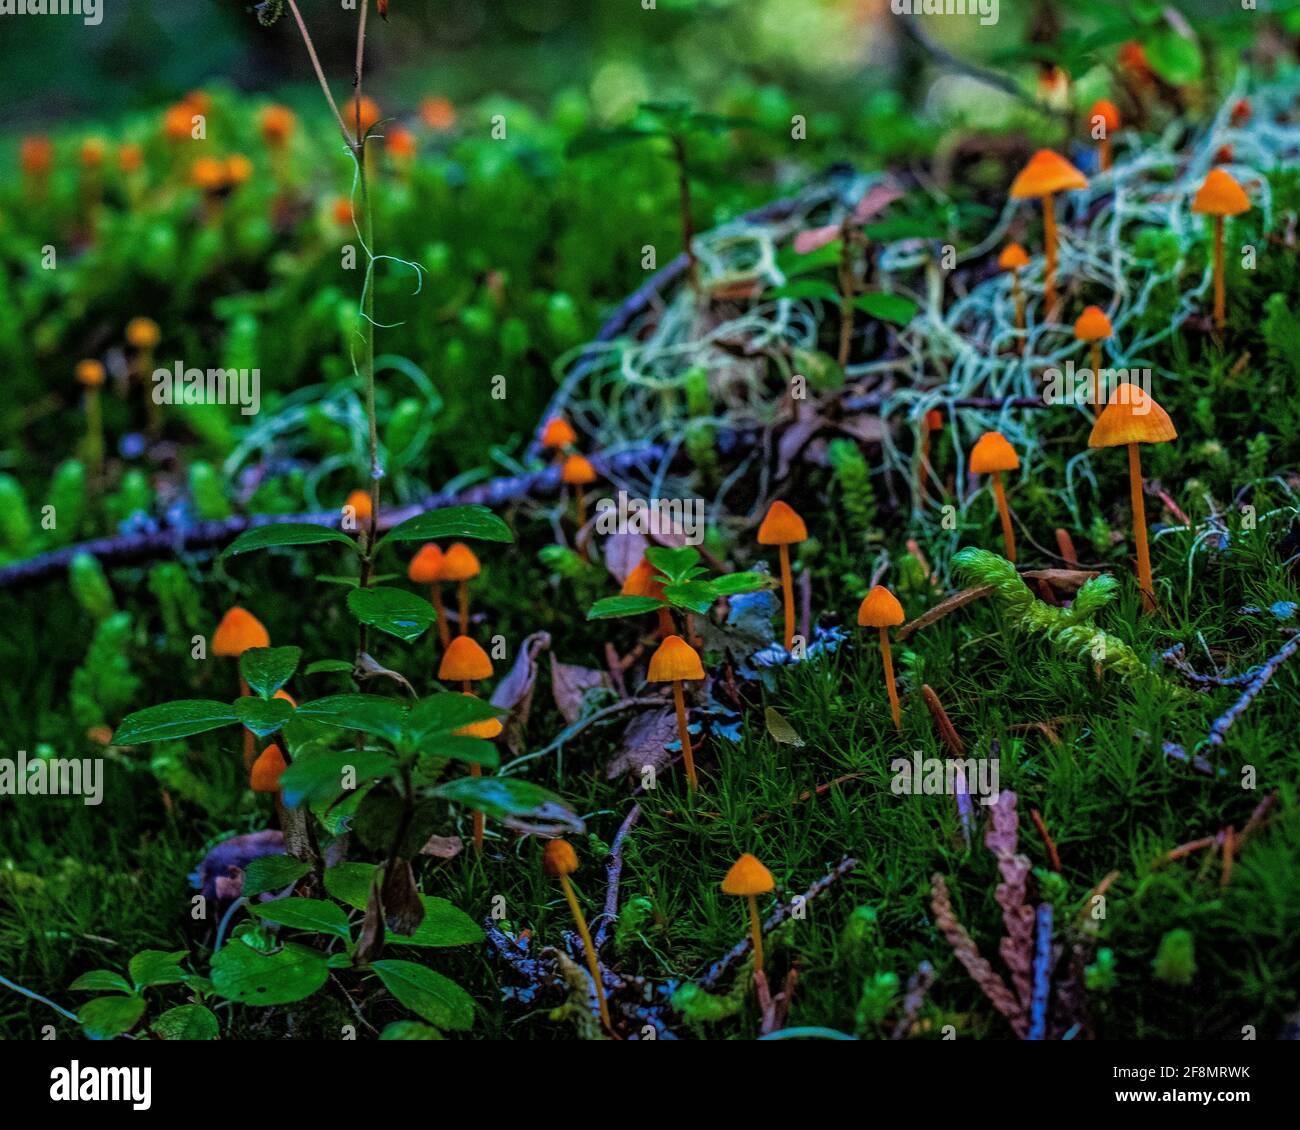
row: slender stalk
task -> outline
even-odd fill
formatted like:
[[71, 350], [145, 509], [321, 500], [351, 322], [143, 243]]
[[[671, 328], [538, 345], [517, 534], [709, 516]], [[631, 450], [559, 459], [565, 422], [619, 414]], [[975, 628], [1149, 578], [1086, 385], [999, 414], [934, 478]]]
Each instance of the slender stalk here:
[[1094, 416], [1100, 415], [1102, 406], [1101, 366], [1102, 360], [1101, 345], [1099, 341], [1093, 341], [1091, 345], [1091, 362], [1093, 371], [1092, 390], [1092, 403]]
[[[477, 854], [482, 852], [485, 825], [484, 812], [477, 810], [472, 810], [473, 843]], [[475, 778], [482, 777], [482, 766], [477, 763], [470, 763], [470, 775]], [[470, 680], [463, 680], [462, 689], [465, 694], [473, 694]], [[461, 582], [462, 588], [466, 582]], [[462, 635], [464, 625], [462, 624]]]
[[1214, 318], [1216, 327], [1221, 330], [1226, 327], [1225, 249], [1225, 222], [1223, 216], [1215, 216], [1214, 222]]
[[1058, 239], [1053, 196], [1049, 194], [1043, 197], [1045, 249], [1045, 273], [1044, 284], [1045, 318], [1054, 317], [1057, 299], [1056, 277], [1058, 262]]
[[755, 972], [763, 971], [764, 966], [764, 952], [761, 927], [757, 906], [756, 896], [750, 894], [747, 898], [752, 942], [755, 958]]
[[698, 298], [700, 284], [698, 262], [694, 248], [694, 231], [690, 188], [685, 139], [679, 135], [675, 135], [671, 138], [678, 175], [680, 221], [684, 247], [688, 263], [688, 283]]
[[459, 628], [461, 634], [469, 634], [469, 586], [467, 580], [461, 580], [458, 584], [458, 598]]
[[[255, 746], [253, 732], [245, 727], [243, 745], [244, 768], [246, 772], [250, 769], [257, 756]], [[240, 676], [240, 697], [250, 697], [251, 691], [246, 681]]]
[[97, 484], [102, 484], [104, 473], [104, 436], [102, 406], [99, 387], [88, 386], [85, 395], [85, 411], [87, 419], [87, 436], [86, 449], [87, 459]]
[[602, 978], [593, 943], [585, 918], [579, 905], [571, 883], [567, 875], [560, 875], [559, 879], [583, 944], [588, 966], [595, 985], [601, 1020], [606, 1029], [612, 1033], [613, 1028], [608, 1009]]
[[681, 681], [673, 681], [673, 688], [674, 703], [689, 787], [693, 792], [698, 785], [684, 701]]
[[795, 609], [792, 576], [788, 544], [781, 544], [779, 548], [780, 563], [782, 578], [784, 622], [784, 646], [788, 653], [792, 648], [795, 625]]
[[1021, 335], [1018, 342], [1018, 350], [1023, 354], [1026, 347], [1026, 341], [1023, 335], [1026, 328], [1025, 303], [1025, 297], [1020, 281], [1020, 268], [1013, 268], [1012, 292], [1015, 314], [1015, 326]]
[[1128, 446], [1131, 503], [1133, 514], [1134, 533], [1137, 551], [1139, 582], [1145, 611], [1149, 613], [1155, 609], [1154, 590], [1147, 535], [1144, 499], [1139, 447], [1135, 442]]
[[[348, 131], [326, 80], [312, 40], [300, 13], [295, 0], [288, 0], [289, 6], [296, 22], [321, 88], [345, 141], [349, 147], [355, 149], [356, 143]], [[363, 3], [361, 19], [365, 19], [365, 5]]]
[[841, 369], [848, 365], [854, 319], [853, 241], [852, 240], [851, 215], [842, 219], [840, 232], [841, 250], [838, 268], [838, 277], [840, 296], [840, 322], [837, 361]]
[[995, 471], [991, 473], [992, 484], [1003, 534], [1006, 559], [1014, 564], [1016, 560], [1016, 544], [1013, 530], [1000, 473]]
[[886, 685], [892, 716], [896, 730], [901, 730], [901, 710], [897, 693], [892, 658], [892, 654], [888, 631], [887, 627], [880, 627], [880, 642]]
[[431, 602], [434, 608], [437, 621], [439, 640], [444, 651], [450, 644], [450, 633], [442, 597], [441, 584], [436, 582], [431, 585]]

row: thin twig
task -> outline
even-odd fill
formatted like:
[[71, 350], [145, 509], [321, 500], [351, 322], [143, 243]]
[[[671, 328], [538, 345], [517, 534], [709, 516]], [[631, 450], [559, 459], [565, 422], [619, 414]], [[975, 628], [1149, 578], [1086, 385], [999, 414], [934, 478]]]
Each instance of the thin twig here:
[[639, 805], [634, 804], [619, 829], [612, 843], [606, 866], [607, 876], [607, 887], [603, 913], [595, 938], [595, 945], [598, 950], [602, 947], [610, 929], [618, 917], [619, 889], [623, 864], [623, 850], [626, 838], [642, 813]]

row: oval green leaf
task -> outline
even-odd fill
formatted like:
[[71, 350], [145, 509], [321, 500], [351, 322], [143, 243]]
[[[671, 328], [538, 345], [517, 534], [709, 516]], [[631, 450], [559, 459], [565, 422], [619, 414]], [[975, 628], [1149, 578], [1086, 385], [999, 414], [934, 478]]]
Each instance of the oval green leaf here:
[[434, 613], [429, 601], [405, 590], [388, 587], [357, 588], [350, 591], [346, 598], [348, 608], [359, 621], [407, 642], [413, 641], [423, 634], [434, 621]]
[[214, 992], [221, 997], [244, 1004], [265, 1006], [289, 1003], [308, 997], [324, 984], [329, 973], [326, 955], [302, 945], [289, 943], [274, 953], [262, 954], [237, 939], [229, 942], [212, 959], [212, 983]]
[[240, 674], [251, 690], [264, 699], [270, 699], [292, 676], [300, 661], [302, 652], [299, 647], [288, 646], [273, 648], [251, 648], [243, 652], [239, 661]]
[[286, 522], [282, 523], [270, 523], [244, 531], [221, 553], [221, 559], [253, 551], [285, 546], [298, 546], [337, 542], [347, 545], [354, 551], [360, 549], [354, 539], [341, 531], [322, 525]]
[[231, 704], [207, 700], [179, 700], [142, 710], [127, 716], [121, 723], [113, 737], [113, 745], [132, 745], [181, 738], [209, 731], [238, 721], [238, 716]]
[[394, 959], [386, 959], [371, 963], [370, 967], [378, 976], [388, 990], [399, 1002], [425, 1020], [439, 1028], [454, 1030], [466, 1030], [473, 1026], [474, 1002], [467, 992], [453, 981], [424, 966], [412, 962]]
[[513, 538], [508, 526], [486, 506], [460, 506], [430, 510], [402, 522], [387, 534], [380, 544], [392, 541], [423, 541], [449, 539], [474, 539], [497, 542], [512, 542]]

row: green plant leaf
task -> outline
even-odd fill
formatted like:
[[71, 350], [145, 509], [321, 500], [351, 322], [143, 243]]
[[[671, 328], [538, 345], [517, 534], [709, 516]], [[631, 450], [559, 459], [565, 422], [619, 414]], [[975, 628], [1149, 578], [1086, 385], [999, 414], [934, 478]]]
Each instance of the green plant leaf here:
[[88, 1002], [79, 1009], [78, 1018], [87, 1036], [93, 1040], [109, 1039], [130, 1031], [144, 1014], [145, 1002], [140, 996], [130, 995], [97, 998]]
[[354, 665], [351, 661], [336, 659], [328, 659], [312, 662], [302, 673], [307, 676], [323, 673], [351, 673]]
[[518, 830], [537, 834], [584, 833], [584, 823], [559, 796], [532, 782], [508, 777], [486, 776], [482, 777], [464, 777], [443, 783], [430, 791], [430, 795], [483, 812]]
[[691, 579], [700, 560], [700, 553], [692, 547], [671, 548], [659, 546], [655, 546], [645, 550], [645, 557], [655, 569], [671, 582], [681, 582]]
[[434, 621], [434, 611], [428, 600], [402, 589], [387, 587], [351, 589], [346, 598], [348, 608], [358, 620], [406, 642], [411, 642], [423, 634]]
[[115, 733], [112, 742], [116, 745], [131, 745], [182, 738], [209, 731], [239, 721], [239, 716], [230, 704], [208, 700], [178, 700], [133, 713], [124, 719]]
[[782, 714], [773, 707], [769, 706], [765, 708], [765, 724], [768, 734], [778, 743], [791, 745], [795, 747], [803, 747], [805, 743], [793, 726]]
[[265, 738], [281, 729], [293, 716], [294, 708], [287, 700], [277, 698], [263, 699], [249, 696], [239, 699], [232, 706], [240, 723], [260, 738]]
[[[483, 931], [470, 916], [445, 899], [421, 894], [420, 899], [425, 911], [424, 919], [413, 934], [403, 937], [387, 931], [385, 945], [406, 945], [431, 948], [442, 948], [480, 943], [483, 939]], [[365, 911], [371, 885], [378, 869], [377, 865], [360, 863], [345, 863], [326, 870], [324, 876], [325, 888], [331, 896], [355, 910]]]
[[296, 808], [303, 804], [328, 803], [345, 790], [345, 774], [354, 777], [357, 787], [370, 780], [386, 776], [396, 768], [396, 761], [378, 750], [325, 750], [296, 758], [285, 770], [281, 777], [280, 784], [283, 802], [287, 807]]
[[841, 300], [841, 296], [834, 286], [827, 281], [818, 279], [801, 279], [765, 292], [763, 296], [764, 300], [777, 299], [818, 299], [838, 305]]
[[401, 738], [405, 723], [406, 708], [396, 700], [375, 695], [359, 694], [340, 694], [301, 704], [296, 713], [296, 717], [340, 728], [355, 730], [396, 742]]
[[447, 735], [437, 735], [424, 740], [417, 748], [424, 759], [443, 759], [475, 764], [487, 769], [494, 770], [500, 766], [500, 755], [495, 745], [484, 739], [465, 736]]
[[1172, 85], [1182, 85], [1199, 81], [1202, 74], [1202, 53], [1199, 44], [1180, 35], [1173, 27], [1162, 25], [1151, 32], [1143, 41], [1149, 64], [1160, 77]]
[[251, 908], [251, 912], [264, 920], [306, 931], [333, 935], [348, 940], [350, 936], [349, 922], [343, 911], [334, 902], [309, 898], [290, 897], [283, 899], [260, 903]]
[[853, 304], [858, 308], [874, 318], [903, 326], [908, 325], [918, 310], [916, 303], [902, 296], [880, 292], [873, 292], [858, 297]]
[[129, 961], [128, 970], [137, 990], [152, 986], [184, 983], [185, 975], [179, 964], [189, 955], [187, 950], [170, 951], [152, 950], [144, 950], [133, 956]]
[[474, 1002], [467, 992], [451, 980], [422, 965], [398, 959], [386, 959], [370, 963], [370, 967], [378, 976], [388, 990], [400, 1003], [425, 1020], [439, 1028], [453, 1030], [466, 1030], [472, 1027], [474, 1018]]
[[223, 998], [245, 1004], [265, 1006], [289, 1003], [307, 998], [325, 983], [329, 971], [325, 955], [311, 948], [291, 942], [273, 953], [261, 953], [238, 939], [232, 939], [212, 959], [212, 990]]
[[497, 542], [511, 542], [514, 538], [508, 526], [488, 508], [481, 506], [458, 506], [427, 511], [399, 524], [383, 538], [381, 544], [391, 541], [424, 541], [466, 538]]
[[332, 542], [344, 543], [355, 552], [360, 550], [357, 542], [351, 537], [339, 530], [316, 524], [287, 522], [283, 523], [270, 523], [244, 531], [219, 555], [222, 559], [252, 551], [276, 547], [310, 545]]
[[251, 690], [264, 699], [270, 699], [292, 676], [300, 661], [302, 652], [299, 647], [288, 646], [273, 648], [251, 648], [243, 652], [239, 660], [240, 674]]
[[758, 591], [775, 586], [775, 581], [769, 574], [748, 571], [722, 575], [710, 581], [709, 585], [716, 596], [726, 596]]
[[573, 158], [588, 155], [639, 142], [648, 138], [662, 136], [662, 131], [640, 129], [633, 127], [619, 127], [621, 128], [588, 131], [572, 139], [565, 148], [566, 157]]
[[485, 700], [457, 693], [443, 692], [427, 696], [411, 707], [405, 719], [405, 740], [417, 748], [437, 735], [449, 735], [462, 727], [501, 716], [504, 711]]
[[707, 613], [717, 598], [717, 596], [710, 583], [699, 581], [689, 581], [680, 583], [671, 583], [664, 586], [664, 596], [672, 605], [701, 615]]
[[424, 1041], [445, 1039], [436, 1028], [414, 1021], [395, 1021], [386, 1025], [379, 1037], [381, 1041], [398, 1040], [409, 1040]]
[[281, 890], [311, 871], [311, 864], [288, 855], [265, 855], [250, 861], [244, 871], [242, 890], [243, 896], [250, 899], [265, 892]]
[[112, 971], [100, 969], [88, 972], [77, 978], [69, 987], [69, 991], [113, 991], [129, 994], [133, 993], [132, 985], [120, 974]]
[[219, 1025], [216, 1017], [208, 1008], [198, 1004], [188, 1004], [171, 1008], [162, 1013], [153, 1023], [152, 1030], [161, 1040], [184, 1041], [207, 1041], [219, 1039]]
[[665, 602], [652, 597], [640, 596], [624, 596], [620, 595], [601, 599], [591, 606], [587, 614], [587, 621], [639, 615], [656, 610], [664, 606]]

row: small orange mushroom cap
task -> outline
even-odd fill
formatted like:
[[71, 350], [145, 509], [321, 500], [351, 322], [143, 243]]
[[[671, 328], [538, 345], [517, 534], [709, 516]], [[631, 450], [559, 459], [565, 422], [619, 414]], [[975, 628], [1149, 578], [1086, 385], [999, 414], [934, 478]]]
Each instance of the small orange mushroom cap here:
[[1115, 388], [1108, 403], [1095, 422], [1088, 441], [1089, 448], [1121, 446], [1136, 443], [1165, 443], [1177, 438], [1177, 432], [1167, 412], [1148, 394], [1138, 386], [1124, 382]]
[[271, 105], [262, 109], [259, 115], [259, 127], [264, 141], [275, 148], [284, 145], [293, 133], [297, 119], [290, 109], [281, 105]]
[[659, 646], [650, 660], [648, 678], [650, 682], [673, 682], [687, 680], [702, 680], [705, 676], [699, 654], [680, 636], [668, 635]]
[[286, 700], [295, 710], [297, 707], [297, 701], [287, 692], [282, 688], [276, 691], [272, 698]]
[[47, 137], [41, 136], [23, 137], [20, 147], [20, 163], [22, 170], [30, 175], [42, 176], [49, 173], [53, 164], [53, 145]]
[[568, 876], [575, 872], [579, 866], [576, 852], [568, 842], [562, 839], [553, 839], [548, 842], [543, 850], [542, 865], [544, 873], [551, 877]]
[[1011, 243], [1006, 246], [1001, 253], [998, 260], [998, 266], [1004, 270], [1016, 270], [1027, 266], [1030, 260], [1024, 248], [1019, 243]]
[[412, 582], [424, 584], [435, 584], [442, 579], [441, 573], [445, 555], [435, 543], [426, 543], [413, 557], [408, 567], [408, 577]]
[[926, 429], [930, 431], [937, 431], [942, 429], [943, 423], [943, 414], [941, 410], [937, 409], [930, 409], [925, 414], [924, 420]]
[[132, 319], [127, 324], [125, 333], [127, 341], [135, 349], [151, 349], [156, 347], [159, 343], [161, 336], [160, 330], [156, 322], [147, 317], [140, 316]]
[[575, 453], [568, 456], [563, 463], [561, 477], [563, 482], [569, 484], [589, 484], [596, 480], [597, 476], [594, 466], [583, 456]]
[[771, 892], [775, 885], [771, 872], [752, 854], [746, 853], [740, 856], [731, 867], [722, 881], [721, 888], [724, 893], [736, 896], [752, 896]]
[[792, 544], [806, 540], [808, 535], [805, 523], [798, 513], [784, 501], [778, 499], [773, 501], [758, 531], [757, 539], [760, 544], [769, 545]]
[[1015, 450], [1001, 433], [996, 431], [989, 431], [982, 435], [972, 449], [970, 459], [970, 471], [975, 474], [1009, 471], [1019, 469], [1020, 462]]
[[1074, 328], [1075, 339], [1088, 342], [1103, 340], [1112, 336], [1113, 332], [1112, 324], [1104, 312], [1097, 305], [1087, 306], [1076, 322]]
[[368, 492], [359, 489], [351, 492], [346, 499], [345, 506], [351, 507], [357, 520], [363, 522], [368, 522], [372, 515], [372, 500]]
[[905, 619], [904, 611], [899, 601], [886, 587], [878, 585], [872, 588], [860, 604], [857, 616], [858, 626], [880, 628], [892, 627], [902, 624]]
[[76, 380], [85, 387], [97, 387], [103, 384], [105, 379], [105, 370], [103, 364], [97, 360], [91, 359], [86, 359], [78, 362], [75, 371]]
[[279, 790], [281, 777], [287, 767], [279, 747], [273, 743], [264, 749], [251, 768], [250, 777], [250, 786], [254, 792], [274, 793]]
[[454, 105], [451, 100], [443, 96], [428, 96], [421, 101], [420, 110], [421, 117], [425, 124], [434, 130], [445, 131], [450, 129], [454, 126], [456, 119], [456, 113]]
[[249, 648], [270, 647], [269, 633], [257, 618], [241, 607], [235, 605], [225, 613], [212, 638], [212, 651], [215, 656], [236, 658]]
[[205, 156], [197, 159], [191, 165], [191, 180], [194, 185], [206, 192], [215, 193], [226, 187], [227, 181], [227, 169], [224, 161], [214, 157]]
[[374, 100], [367, 96], [361, 96], [359, 104], [355, 94], [347, 103], [342, 114], [343, 120], [350, 130], [355, 129], [359, 115], [361, 132], [364, 136], [378, 121], [380, 117], [380, 109]]
[[467, 581], [479, 575], [481, 568], [479, 560], [470, 548], [462, 542], [456, 542], [443, 553], [441, 571], [439, 579], [452, 582]]
[[1100, 117], [1107, 135], [1119, 130], [1121, 124], [1121, 118], [1119, 110], [1114, 103], [1106, 99], [1098, 99], [1091, 108], [1088, 115], [1091, 122]]
[[541, 436], [541, 446], [545, 448], [565, 448], [576, 442], [577, 438], [575, 431], [563, 416], [554, 416], [547, 421]]
[[1215, 168], [1210, 171], [1194, 198], [1191, 208], [1194, 213], [1222, 216], [1238, 215], [1249, 210], [1251, 206], [1249, 199], [1240, 183], [1222, 168]]
[[470, 636], [460, 635], [455, 638], [448, 647], [440, 663], [438, 674], [439, 680], [456, 681], [476, 681], [489, 678], [493, 675], [492, 663], [486, 652]]
[[1042, 149], [1034, 154], [1012, 183], [1010, 191], [1011, 197], [1019, 199], [1045, 197], [1059, 192], [1087, 188], [1089, 183], [1083, 173], [1062, 156], [1050, 150]]
[[663, 599], [664, 582], [659, 579], [660, 575], [651, 563], [644, 556], [636, 567], [629, 573], [621, 588], [621, 596], [643, 596]]
[[[466, 725], [454, 731], [455, 736], [472, 737], [487, 740], [496, 739], [503, 731], [503, 723], [497, 718], [491, 718]], [[463, 692], [467, 697], [476, 698], [471, 692]]]

